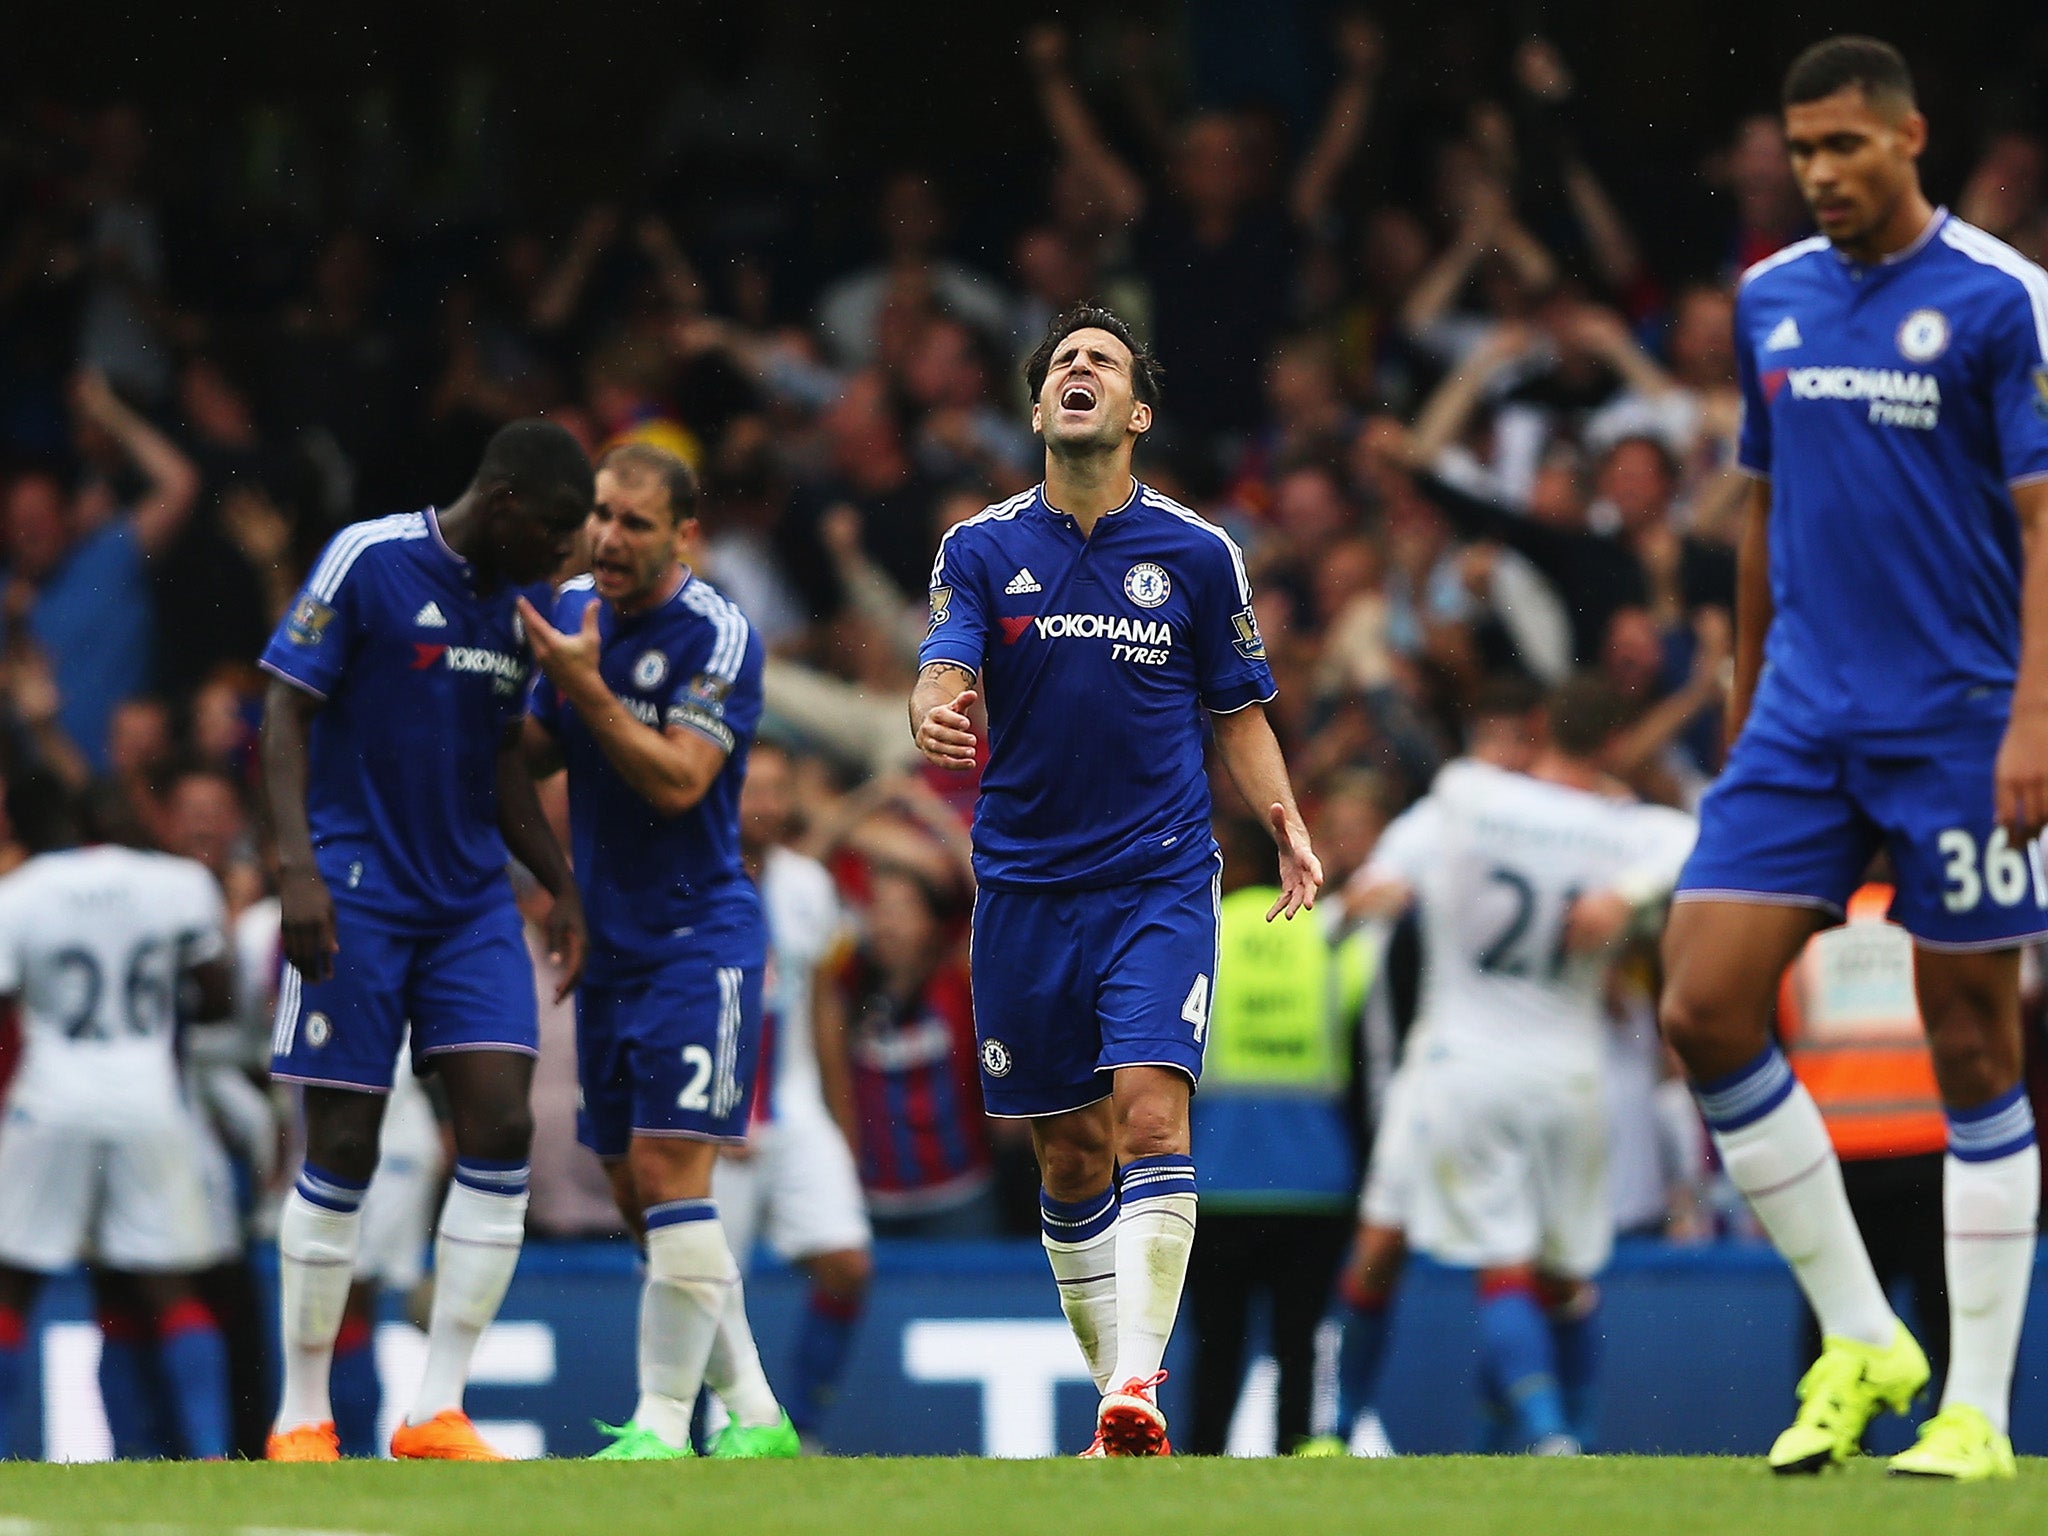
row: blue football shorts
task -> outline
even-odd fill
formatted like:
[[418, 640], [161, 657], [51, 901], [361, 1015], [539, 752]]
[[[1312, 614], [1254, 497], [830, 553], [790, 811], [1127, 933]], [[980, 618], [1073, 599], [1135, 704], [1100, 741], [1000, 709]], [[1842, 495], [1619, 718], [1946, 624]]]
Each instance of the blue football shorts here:
[[1220, 860], [1220, 855], [1180, 875], [1097, 889], [1036, 892], [982, 886], [973, 918], [972, 985], [984, 1104], [993, 1117], [1028, 1118], [1077, 1109], [1109, 1095], [1113, 1069], [1136, 1065], [1165, 1065], [1199, 1082], [1218, 952]]
[[577, 1004], [577, 1050], [581, 1103], [578, 1116], [578, 1138], [604, 1160], [625, 1157], [632, 1136], [647, 1135], [739, 1143], [745, 1141], [762, 1029], [762, 999], [765, 964], [764, 942], [758, 930], [728, 942], [708, 943], [653, 970], [582, 985]]
[[1677, 885], [1677, 899], [1761, 901], [1817, 906], [1839, 916], [1879, 847], [1889, 851], [1896, 891], [1891, 916], [1929, 949], [1963, 951], [2011, 948], [2048, 934], [2048, 885], [2038, 844], [2014, 844], [1994, 823], [1993, 764], [2006, 726], [2001, 717], [1970, 720], [1911, 735], [1822, 736], [1802, 729], [1779, 709], [1752, 712], [1722, 774], [1701, 803], [1699, 839]]
[[306, 983], [289, 964], [284, 968], [272, 1043], [272, 1077], [291, 1083], [388, 1092], [406, 1026], [411, 1023], [411, 1054], [416, 1065], [448, 1052], [494, 1050], [537, 1055], [538, 1037], [535, 971], [524, 940], [522, 920], [508, 890], [503, 900], [467, 923], [447, 929], [411, 931], [388, 928], [341, 902], [335, 903], [338, 948], [329, 980]]

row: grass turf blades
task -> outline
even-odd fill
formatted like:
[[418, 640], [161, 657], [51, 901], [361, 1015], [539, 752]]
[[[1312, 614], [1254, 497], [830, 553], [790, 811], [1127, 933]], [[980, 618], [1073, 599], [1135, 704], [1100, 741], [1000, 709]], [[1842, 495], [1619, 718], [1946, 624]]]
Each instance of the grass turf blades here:
[[1405, 1458], [1388, 1461], [990, 1461], [961, 1458], [594, 1464], [569, 1461], [486, 1466], [355, 1462], [324, 1466], [237, 1464], [10, 1465], [0, 1469], [0, 1536], [102, 1531], [108, 1536], [181, 1536], [182, 1532], [337, 1533], [394, 1536], [673, 1536], [680, 1529], [720, 1536], [869, 1536], [896, 1530], [967, 1530], [975, 1536], [1039, 1536], [1068, 1527], [1088, 1509], [1118, 1510], [1124, 1523], [1185, 1536], [1214, 1532], [1426, 1533], [1430, 1536], [1631, 1536], [1843, 1528], [1864, 1536], [1926, 1536], [1930, 1529], [2038, 1533], [2048, 1525], [2048, 1462], [2023, 1463], [2017, 1482], [1962, 1487], [1886, 1478], [1875, 1458], [1814, 1479], [1772, 1478], [1760, 1459], [1594, 1458], [1575, 1462], [1501, 1458]]

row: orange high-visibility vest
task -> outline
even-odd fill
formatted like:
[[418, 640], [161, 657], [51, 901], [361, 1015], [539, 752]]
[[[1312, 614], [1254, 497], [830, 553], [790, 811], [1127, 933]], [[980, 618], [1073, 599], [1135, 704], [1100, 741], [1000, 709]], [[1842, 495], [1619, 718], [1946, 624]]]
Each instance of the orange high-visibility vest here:
[[1914, 990], [1912, 940], [1905, 930], [1885, 920], [1893, 892], [1888, 885], [1870, 884], [1851, 897], [1846, 925], [1816, 934], [1784, 976], [1780, 994], [1780, 1031], [1787, 1058], [1819, 1107], [1838, 1155], [1845, 1159], [1905, 1156], [1943, 1151], [1946, 1144], [1946, 1122]]

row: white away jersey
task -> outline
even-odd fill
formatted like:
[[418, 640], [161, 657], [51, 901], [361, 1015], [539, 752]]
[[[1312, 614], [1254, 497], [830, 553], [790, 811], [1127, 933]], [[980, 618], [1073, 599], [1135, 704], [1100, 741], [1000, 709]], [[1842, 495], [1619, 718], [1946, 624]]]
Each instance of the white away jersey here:
[[98, 846], [37, 856], [0, 882], [0, 991], [20, 996], [24, 1055], [12, 1100], [33, 1104], [46, 1119], [86, 1120], [118, 1126], [133, 1115], [161, 1110], [179, 1099], [175, 1030], [180, 979], [191, 966], [219, 959], [226, 953], [224, 904], [217, 882], [202, 865], [187, 859], [115, 846]]
[[1424, 942], [1423, 989], [1416, 1027], [1435, 1053], [1540, 1061], [1547, 1070], [1575, 1070], [1597, 1065], [1602, 1050], [1604, 957], [1568, 954], [1563, 941], [1566, 914], [1577, 896], [1615, 889], [1669, 891], [1693, 843], [1697, 826], [1691, 817], [1667, 808], [1611, 799], [1468, 760], [1446, 766], [1428, 795], [1390, 825], [1371, 858], [1369, 877], [1403, 880], [1421, 905]]
[[770, 934], [769, 972], [764, 993], [764, 1026], [756, 1117], [773, 1121], [805, 1108], [824, 1109], [812, 1019], [812, 989], [818, 967], [848, 932], [848, 922], [829, 872], [815, 860], [780, 846], [768, 850], [760, 886]]

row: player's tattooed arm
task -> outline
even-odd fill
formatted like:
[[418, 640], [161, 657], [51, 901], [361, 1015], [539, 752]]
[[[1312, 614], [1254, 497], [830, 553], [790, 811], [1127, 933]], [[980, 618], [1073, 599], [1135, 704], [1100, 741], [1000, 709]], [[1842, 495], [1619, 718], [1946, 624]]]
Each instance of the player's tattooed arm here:
[[315, 861], [306, 804], [311, 719], [321, 706], [320, 698], [279, 678], [269, 684], [259, 742], [264, 796], [278, 854], [282, 944], [285, 957], [305, 981], [324, 981], [332, 972], [332, 956], [338, 949], [333, 901]]
[[1266, 915], [1268, 922], [1279, 915], [1292, 919], [1299, 911], [1313, 907], [1324, 876], [1292, 792], [1284, 759], [1262, 705], [1253, 704], [1229, 713], [1212, 712], [1211, 718], [1218, 752], [1248, 806], [1265, 809], [1265, 820], [1279, 850], [1282, 894]]
[[580, 894], [564, 854], [542, 810], [526, 758], [522, 718], [509, 723], [501, 737], [495, 765], [499, 827], [508, 850], [554, 898], [545, 931], [550, 955], [562, 974], [555, 1001], [564, 999], [580, 979], [587, 947], [587, 932]]
[[975, 764], [976, 740], [968, 711], [976, 700], [974, 671], [950, 661], [934, 661], [921, 669], [910, 699], [910, 723], [913, 739], [923, 755], [937, 765], [958, 771], [970, 770]]

